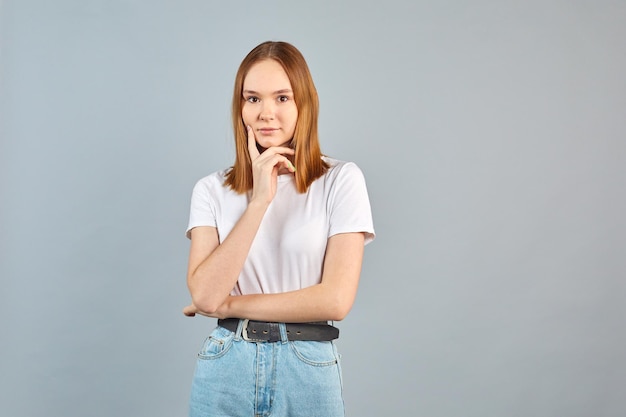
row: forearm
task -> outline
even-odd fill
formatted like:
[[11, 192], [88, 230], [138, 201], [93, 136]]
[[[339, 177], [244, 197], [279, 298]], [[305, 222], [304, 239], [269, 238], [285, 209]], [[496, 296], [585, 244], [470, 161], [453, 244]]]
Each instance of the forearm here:
[[319, 284], [314, 286], [295, 291], [272, 294], [259, 294], [228, 297], [223, 306], [222, 316], [255, 320], [279, 322], [304, 322], [333, 320], [340, 321], [347, 315], [354, 301], [354, 293], [340, 293], [327, 285]]
[[227, 298], [236, 283], [267, 208], [267, 204], [251, 202], [239, 220], [224, 241], [215, 248], [194, 270], [189, 272], [188, 279], [188, 285], [194, 304], [203, 311], [215, 311]]
[[351, 309], [355, 299], [357, 291], [362, 262], [364, 237], [363, 233], [349, 233], [332, 236], [328, 242], [321, 282], [320, 284], [298, 290], [283, 293], [236, 296], [228, 297], [219, 312], [221, 317], [230, 317], [269, 321], [288, 322], [300, 322], [334, 320], [338, 321], [343, 319]]

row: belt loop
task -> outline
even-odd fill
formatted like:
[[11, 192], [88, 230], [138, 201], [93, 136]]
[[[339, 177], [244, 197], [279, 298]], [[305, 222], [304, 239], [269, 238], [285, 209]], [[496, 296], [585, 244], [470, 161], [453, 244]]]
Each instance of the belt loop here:
[[236, 328], [235, 335], [235, 339], [236, 341], [240, 341], [242, 337], [242, 332], [244, 328], [247, 324], [247, 320], [240, 319], [238, 323], [237, 330]]
[[279, 323], [279, 327], [281, 339], [281, 342], [284, 344], [288, 342], [288, 337], [286, 329], [286, 324], [284, 323]]

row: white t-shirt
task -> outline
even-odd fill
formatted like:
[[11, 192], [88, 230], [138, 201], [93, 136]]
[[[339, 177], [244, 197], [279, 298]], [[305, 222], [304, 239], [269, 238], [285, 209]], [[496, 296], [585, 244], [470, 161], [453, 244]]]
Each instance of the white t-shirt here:
[[[366, 244], [373, 240], [375, 235], [367, 190], [363, 174], [355, 164], [324, 157], [330, 167], [324, 175], [313, 182], [306, 193], [298, 193], [293, 175], [287, 174], [278, 176], [277, 191], [265, 214], [232, 294], [279, 293], [308, 287], [320, 283], [327, 241], [329, 237], [339, 233], [364, 232]], [[224, 185], [226, 169], [212, 174], [198, 181], [193, 190], [187, 237], [193, 227], [210, 226], [217, 228], [220, 244], [226, 238], [245, 210], [248, 204], [248, 193], [239, 194]]]

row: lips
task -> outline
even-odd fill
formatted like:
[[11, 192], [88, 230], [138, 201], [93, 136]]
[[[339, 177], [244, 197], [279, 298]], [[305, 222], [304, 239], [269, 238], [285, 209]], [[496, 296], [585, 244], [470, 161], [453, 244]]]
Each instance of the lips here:
[[280, 129], [274, 128], [261, 128], [257, 130], [260, 132], [259, 133], [266, 135], [271, 134], [279, 130]]

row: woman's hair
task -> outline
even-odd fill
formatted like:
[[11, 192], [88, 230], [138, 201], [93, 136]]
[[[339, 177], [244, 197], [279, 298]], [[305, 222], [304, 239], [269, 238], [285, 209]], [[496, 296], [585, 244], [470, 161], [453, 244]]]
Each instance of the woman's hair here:
[[304, 57], [293, 45], [285, 42], [279, 42], [267, 41], [254, 48], [243, 60], [236, 75], [233, 94], [232, 107], [232, 118], [236, 151], [235, 165], [227, 172], [225, 183], [238, 193], [243, 193], [253, 188], [251, 161], [249, 153], [246, 127], [242, 119], [242, 109], [245, 102], [243, 98], [243, 86], [245, 78], [253, 65], [264, 60], [271, 59], [277, 62], [282, 66], [288, 77], [294, 94], [294, 99], [298, 112], [297, 121], [291, 146], [295, 151], [295, 178], [297, 190], [301, 193], [306, 192], [311, 183], [325, 173], [329, 166], [323, 161], [318, 138], [318, 124], [319, 105], [317, 92]]

